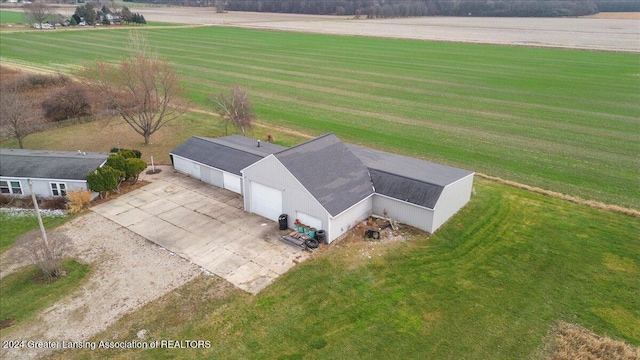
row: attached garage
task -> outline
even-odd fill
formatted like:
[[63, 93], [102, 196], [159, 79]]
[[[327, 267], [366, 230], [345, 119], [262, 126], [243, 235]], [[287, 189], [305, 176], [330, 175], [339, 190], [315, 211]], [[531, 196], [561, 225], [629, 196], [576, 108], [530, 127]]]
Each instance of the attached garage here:
[[223, 176], [223, 188], [224, 188], [239, 194], [242, 194], [241, 177], [224, 171]]
[[224, 172], [220, 170], [216, 169], [203, 165], [200, 166], [201, 179], [202, 181], [213, 185], [219, 187], [224, 188], [224, 182], [223, 178], [224, 176]]
[[368, 171], [349, 149], [332, 134], [328, 134], [268, 156], [243, 170], [245, 189], [245, 209], [274, 220], [281, 214], [288, 214], [288, 227], [293, 228], [293, 222], [297, 219], [304, 224], [326, 232], [326, 241], [331, 242], [354, 225], [370, 212], [373, 189]]
[[351, 150], [368, 168], [376, 193], [373, 198], [372, 207], [372, 213], [379, 215], [386, 215], [398, 221], [432, 233], [443, 224], [470, 200], [471, 191], [474, 173], [466, 170], [429, 162], [417, 159], [352, 145], [348, 145]]
[[192, 137], [180, 145], [170, 153], [174, 167], [178, 171], [207, 183], [241, 194], [243, 191], [241, 170], [270, 154], [286, 148], [268, 143], [261, 143], [256, 140], [247, 137], [235, 135], [219, 138]]
[[268, 219], [276, 221], [282, 213], [282, 191], [259, 183], [252, 180], [251, 185], [251, 207], [250, 212], [260, 215]]
[[178, 171], [197, 179], [201, 179], [200, 164], [191, 160], [183, 158], [179, 156], [173, 156], [174, 166], [177, 171]]

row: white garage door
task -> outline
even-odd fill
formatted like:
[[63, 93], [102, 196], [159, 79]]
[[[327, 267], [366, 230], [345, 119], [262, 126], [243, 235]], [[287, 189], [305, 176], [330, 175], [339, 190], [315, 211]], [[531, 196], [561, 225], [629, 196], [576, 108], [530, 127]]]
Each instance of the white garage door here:
[[296, 219], [297, 219], [303, 224], [312, 227], [316, 228], [317, 230], [324, 229], [322, 226], [322, 222], [320, 219], [299, 211], [296, 211]]
[[223, 180], [224, 188], [237, 193], [241, 195], [241, 178], [235, 175], [228, 173], [224, 172], [223, 175]]
[[200, 180], [201, 179], [200, 174], [200, 165], [189, 160], [184, 158], [180, 157], [174, 155], [174, 165], [175, 169], [190, 176]]
[[251, 212], [272, 220], [277, 221], [282, 212], [282, 191], [255, 182], [251, 182]]

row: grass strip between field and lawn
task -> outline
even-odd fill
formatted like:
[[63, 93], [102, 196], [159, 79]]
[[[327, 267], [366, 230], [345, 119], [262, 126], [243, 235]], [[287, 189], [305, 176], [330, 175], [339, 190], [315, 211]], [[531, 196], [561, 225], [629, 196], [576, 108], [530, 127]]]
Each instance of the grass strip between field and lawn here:
[[577, 323], [601, 336], [624, 341], [636, 347], [640, 345], [640, 243], [636, 240], [640, 230], [640, 219], [592, 208], [478, 178], [471, 202], [430, 238], [421, 232], [410, 240], [384, 243], [366, 241], [358, 237], [333, 244], [291, 270], [255, 297], [221, 284], [218, 277], [204, 276], [134, 313], [127, 315], [106, 331], [94, 337], [91, 341], [134, 341], [139, 330], [146, 330], [145, 341], [166, 340], [209, 340], [210, 349], [186, 349], [122, 350], [116, 354], [111, 350], [63, 352], [57, 358], [81, 355], [82, 359], [109, 356], [140, 359], [173, 358], [309, 358], [313, 359], [358, 358], [429, 358], [502, 359], [547, 358], [547, 336], [560, 322]]
[[[81, 285], [83, 280], [90, 271], [90, 266], [80, 263], [73, 259], [63, 261], [62, 266], [66, 274], [55, 281], [48, 283], [44, 282], [39, 276], [39, 270], [33, 265], [6, 276], [0, 280], [0, 320], [7, 325], [16, 326], [22, 322], [32, 319], [35, 314], [60, 300], [71, 293]], [[3, 333], [8, 331], [12, 328], [3, 329]]]
[[25, 17], [23, 12], [10, 11], [6, 11], [0, 10], [0, 24], [6, 25], [7, 24], [12, 24], [25, 23], [26, 21]]
[[[212, 109], [206, 98], [236, 84], [246, 88], [254, 101], [260, 121], [314, 135], [332, 132], [345, 141], [435, 161], [582, 198], [640, 210], [640, 189], [637, 185], [638, 152], [640, 148], [640, 85], [638, 77], [639, 54], [559, 49], [452, 43], [311, 34], [218, 27], [172, 28], [143, 28], [151, 46], [162, 56], [173, 62], [183, 77], [187, 97], [202, 109]], [[85, 31], [4, 33], [0, 49], [4, 63], [68, 72], [93, 59], [115, 60], [127, 54], [127, 30], [105, 31]]]

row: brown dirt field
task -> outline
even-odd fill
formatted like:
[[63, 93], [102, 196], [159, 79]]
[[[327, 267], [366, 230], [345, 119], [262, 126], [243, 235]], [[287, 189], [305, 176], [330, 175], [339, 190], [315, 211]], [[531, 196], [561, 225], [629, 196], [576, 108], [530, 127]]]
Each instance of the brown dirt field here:
[[[181, 24], [191, 26], [224, 26], [344, 35], [366, 36], [454, 42], [500, 44], [509, 45], [569, 48], [612, 51], [640, 52], [640, 27], [635, 20], [640, 19], [640, 13], [602, 13], [591, 16], [579, 17], [551, 18], [430, 17], [401, 18], [391, 19], [356, 20], [351, 16], [335, 16], [240, 12], [216, 13], [214, 8], [180, 7], [144, 7], [130, 9], [144, 15], [147, 21]], [[60, 7], [57, 12], [68, 15], [73, 13], [75, 7]]]
[[149, 21], [198, 25], [231, 26], [251, 28], [333, 34], [460, 42], [571, 48], [599, 50], [640, 52], [640, 28], [632, 15], [615, 15], [599, 14], [599, 16], [574, 18], [489, 18], [467, 17], [424, 17], [391, 19], [355, 20], [349, 16], [331, 16], [238, 12], [218, 14], [211, 8], [137, 8], [132, 11], [140, 12]]
[[587, 16], [585, 18], [608, 19], [640, 19], [640, 12], [604, 12], [593, 15]]

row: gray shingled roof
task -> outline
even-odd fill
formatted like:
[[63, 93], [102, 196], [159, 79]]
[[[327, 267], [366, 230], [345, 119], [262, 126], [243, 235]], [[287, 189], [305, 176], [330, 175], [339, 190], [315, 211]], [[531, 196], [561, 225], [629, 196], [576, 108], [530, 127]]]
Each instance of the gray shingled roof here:
[[0, 149], [0, 176], [27, 178], [54, 179], [85, 180], [88, 173], [96, 169], [104, 163], [109, 155], [108, 153], [85, 153], [56, 151], [38, 150], [16, 149]]
[[336, 216], [373, 193], [373, 189], [369, 173], [361, 161], [333, 134], [328, 134], [306, 142], [275, 154], [276, 157], [321, 204], [332, 216]]
[[426, 161], [353, 145], [346, 145], [369, 169], [376, 193], [378, 193], [432, 209], [437, 202], [444, 187], [474, 173], [473, 172]]
[[235, 135], [218, 138], [192, 137], [181, 144], [169, 153], [179, 156], [222, 170], [238, 175], [241, 175], [240, 171], [250, 165], [272, 153], [286, 149], [284, 147], [266, 142], [261, 142], [259, 148], [257, 145], [257, 140], [242, 136]]

